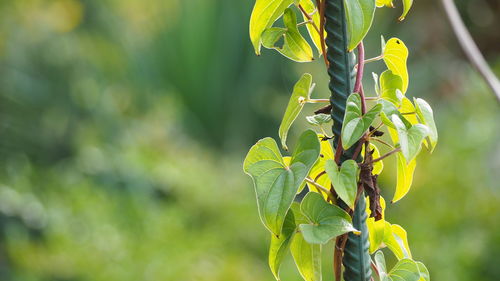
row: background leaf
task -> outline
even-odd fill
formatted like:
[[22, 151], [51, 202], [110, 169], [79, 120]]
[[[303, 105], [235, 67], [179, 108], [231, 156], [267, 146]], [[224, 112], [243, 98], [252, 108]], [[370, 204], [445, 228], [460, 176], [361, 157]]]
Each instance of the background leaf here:
[[401, 90], [404, 95], [408, 89], [409, 80], [407, 66], [408, 50], [406, 46], [403, 41], [397, 38], [390, 38], [386, 43], [385, 47], [383, 51], [384, 58], [383, 58], [387, 66], [395, 75], [398, 75], [402, 78], [403, 86]]
[[348, 50], [351, 51], [361, 42], [368, 32], [372, 24], [375, 10], [375, 0], [344, 0], [345, 5], [347, 25], [348, 33], [349, 37], [348, 42]]
[[305, 103], [305, 101], [309, 99], [313, 87], [312, 80], [312, 76], [306, 72], [299, 80], [295, 85], [284, 115], [279, 128], [279, 136], [281, 140], [282, 145], [285, 150], [289, 150], [286, 144], [287, 135], [290, 128], [292, 124], [299, 114], [303, 107]]
[[289, 166], [285, 165], [282, 158], [276, 143], [272, 138], [266, 138], [261, 140], [251, 148], [244, 162], [244, 171], [252, 177], [257, 197], [260, 217], [263, 223], [274, 235], [279, 236], [283, 225], [285, 216], [293, 201], [298, 190], [309, 171], [318, 158], [320, 149], [316, 133], [310, 130], [303, 133], [300, 137]]
[[251, 16], [250, 21], [250, 37], [256, 53], [256, 54], [260, 56], [261, 36], [265, 29], [271, 27], [274, 22], [283, 14], [286, 8], [290, 6], [293, 2], [293, 0], [256, 0]]

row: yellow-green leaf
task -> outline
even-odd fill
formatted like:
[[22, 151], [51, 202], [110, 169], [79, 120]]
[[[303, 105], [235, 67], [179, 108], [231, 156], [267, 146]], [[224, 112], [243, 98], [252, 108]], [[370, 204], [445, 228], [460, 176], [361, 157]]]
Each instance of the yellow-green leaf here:
[[402, 96], [398, 96], [402, 93], [403, 86], [403, 82], [401, 76], [393, 74], [392, 70], [386, 70], [381, 74], [380, 79], [380, 97], [391, 102], [397, 106], [401, 103]]
[[393, 0], [376, 0], [376, 5], [377, 7], [381, 7], [385, 6], [388, 7], [393, 7]]
[[412, 257], [408, 242], [407, 235], [406, 231], [400, 226], [396, 224], [391, 224], [386, 221], [386, 229], [384, 238], [383, 242], [394, 254], [398, 259], [402, 259], [406, 258], [411, 259]]
[[415, 159], [407, 163], [402, 153], [398, 152], [397, 155], [397, 181], [395, 193], [391, 203], [394, 203], [403, 198], [409, 191], [413, 180], [413, 176], [415, 169], [416, 165], [416, 161]]
[[[309, 174], [309, 177], [314, 180], [320, 185], [326, 188], [330, 188], [331, 182], [328, 176], [325, 171], [325, 164], [326, 160], [330, 159], [334, 159], [334, 152], [329, 140], [324, 140], [324, 135], [318, 134], [318, 137], [320, 141], [320, 146], [321, 148], [320, 153], [320, 157], [311, 170]], [[312, 185], [310, 187], [310, 191], [320, 193], [324, 196], [325, 200], [329, 197]]]
[[[385, 212], [386, 204], [384, 198], [380, 196], [380, 203], [382, 210], [382, 219], [375, 221], [375, 218], [371, 217], [368, 217], [366, 221], [369, 234], [370, 247], [369, 249], [371, 254], [378, 250], [380, 248], [385, 236], [385, 227], [386, 223], [385, 218]], [[371, 212], [369, 204], [369, 200], [367, 198], [366, 202], [368, 202], [366, 210], [367, 214], [370, 216]]]
[[[304, 280], [309, 281], [321, 281], [322, 277], [321, 272], [321, 250], [322, 246], [319, 244], [309, 244], [304, 238], [301, 232], [297, 232], [294, 237], [290, 248], [292, 255], [298, 270]], [[292, 207], [291, 207], [295, 214], [296, 224], [297, 225], [309, 223], [308, 222], [307, 218], [301, 213], [300, 208], [298, 203], [293, 203]]]
[[[297, 21], [295, 13], [291, 9], [287, 8], [284, 13], [283, 20], [286, 28], [280, 28], [272, 27], [265, 30], [262, 34], [262, 45], [267, 48], [276, 50], [289, 59], [299, 62], [308, 62], [313, 60], [313, 51], [309, 44], [301, 35], [297, 27]], [[284, 44], [280, 47], [275, 45], [281, 37], [284, 37]]]
[[374, 0], [344, 0], [345, 6], [347, 25], [348, 37], [348, 50], [351, 51], [361, 42], [368, 32], [370, 28], [373, 21], [375, 9], [376, 8]]
[[403, 83], [401, 91], [404, 95], [406, 92], [408, 87], [409, 81], [407, 66], [408, 50], [406, 46], [403, 41], [397, 38], [390, 38], [387, 42], [383, 51], [384, 60], [387, 66], [395, 75], [399, 75], [401, 78]]
[[292, 124], [299, 114], [303, 107], [305, 103], [310, 97], [311, 92], [313, 88], [312, 79], [312, 75], [305, 73], [299, 80], [295, 85], [290, 99], [288, 104], [283, 118], [279, 128], [279, 136], [281, 140], [282, 147], [286, 150], [288, 150], [286, 143], [288, 132]]
[[278, 236], [271, 234], [271, 240], [270, 244], [268, 260], [270, 268], [277, 281], [280, 280], [279, 275], [279, 270], [282, 262], [289, 248], [293, 238], [296, 228], [295, 220], [294, 215], [292, 210], [289, 210], [285, 218], [281, 234]]
[[261, 41], [261, 36], [265, 29], [271, 27], [274, 22], [284, 13], [285, 9], [291, 5], [295, 1], [291, 0], [256, 0], [251, 16], [250, 21], [250, 27], [249, 31], [251, 40], [257, 55], [260, 55]]
[[401, 16], [400, 16], [398, 20], [402, 21], [405, 18], [409, 11], [413, 3], [413, 0], [402, 0], [403, 4], [403, 12]]
[[420, 277], [419, 281], [430, 281], [430, 275], [428, 270], [425, 265], [421, 262], [417, 262], [419, 261], [416, 262], [420, 273]]
[[[317, 10], [315, 5], [312, 0], [300, 0], [300, 4], [309, 15], [314, 14], [311, 16], [315, 25], [319, 28], [320, 24], [320, 16], [318, 11]], [[314, 27], [312, 23], [308, 23], [310, 24], [307, 24], [307, 29], [310, 36], [320, 55], [321, 53], [322, 55], [321, 42], [321, 38], [319, 33], [318, 32]], [[308, 19], [303, 13], [303, 17], [304, 21], [308, 21]], [[324, 32], [324, 37], [326, 37], [326, 32]]]
[[303, 133], [299, 138], [297, 146], [293, 154], [289, 166], [284, 164], [283, 159], [276, 143], [272, 138], [265, 138], [259, 141], [251, 148], [244, 161], [244, 171], [252, 177], [257, 198], [258, 206], [260, 217], [263, 223], [274, 235], [279, 236], [287, 213], [299, 188], [312, 167], [319, 157], [320, 147], [316, 132], [309, 130]]

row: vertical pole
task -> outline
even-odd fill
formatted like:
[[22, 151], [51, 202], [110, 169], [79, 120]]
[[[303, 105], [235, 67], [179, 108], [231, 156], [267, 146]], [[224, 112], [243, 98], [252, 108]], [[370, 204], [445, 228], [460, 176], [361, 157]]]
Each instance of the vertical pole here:
[[[336, 149], [339, 142], [346, 106], [347, 97], [352, 93], [356, 74], [354, 69], [355, 61], [355, 55], [351, 52], [347, 52], [348, 39], [344, 4], [344, 0], [326, 0], [325, 13], [325, 29], [327, 33], [326, 44], [328, 48], [327, 57], [329, 64], [328, 73], [330, 77], [330, 82], [329, 87], [331, 91], [331, 95], [330, 102], [332, 106], [332, 110], [331, 114], [334, 123], [332, 129], [334, 136], [333, 144]], [[369, 246], [368, 233], [366, 223], [367, 216], [366, 211], [366, 201], [362, 193], [353, 214], [353, 226], [362, 232], [359, 236], [350, 233], [346, 244], [342, 261], [345, 269], [343, 276], [345, 281], [369, 281], [371, 278], [371, 262], [369, 252]], [[356, 144], [352, 148], [344, 152], [340, 159], [342, 161], [352, 158]]]

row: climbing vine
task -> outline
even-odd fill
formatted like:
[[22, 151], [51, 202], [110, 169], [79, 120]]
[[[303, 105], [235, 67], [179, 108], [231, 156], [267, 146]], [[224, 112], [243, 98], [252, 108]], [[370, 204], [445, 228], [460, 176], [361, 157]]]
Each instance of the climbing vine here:
[[[318, 107], [314, 115], [305, 117], [311, 127], [300, 135], [290, 156], [283, 156], [276, 141], [270, 137], [259, 140], [249, 151], [244, 162], [244, 171], [253, 179], [261, 221], [270, 233], [269, 266], [276, 279], [279, 280], [279, 269], [284, 258], [290, 251], [301, 277], [309, 281], [321, 280], [321, 253], [325, 244], [334, 239], [334, 270], [336, 280], [341, 280], [343, 257], [350, 237], [361, 237], [370, 255], [367, 261], [361, 257], [355, 260], [367, 263], [365, 273], [354, 272], [360, 277], [344, 276], [344, 280], [403, 280], [407, 281], [430, 280], [428, 269], [412, 257], [404, 227], [385, 221], [386, 202], [380, 194], [377, 178], [384, 170], [384, 161], [396, 161], [396, 184], [391, 203], [396, 203], [409, 193], [418, 155], [424, 146], [431, 153], [437, 145], [438, 137], [432, 110], [427, 102], [420, 98], [408, 99], [407, 92], [410, 81], [407, 68], [408, 49], [400, 38], [392, 38], [386, 41], [382, 38], [380, 56], [365, 59], [363, 39], [369, 31], [377, 8], [394, 6], [392, 0], [276, 0], [256, 0], [250, 20], [250, 39], [258, 56], [262, 48], [271, 49], [296, 62], [312, 62], [315, 54], [323, 59], [333, 81], [347, 81], [343, 77], [336, 77], [333, 64], [348, 65], [352, 59], [352, 79], [347, 82], [348, 98], [341, 104], [332, 94], [332, 99], [313, 98], [314, 83], [311, 74], [303, 74], [294, 87], [278, 131], [282, 150], [289, 151], [287, 139], [289, 129], [307, 104]], [[335, 34], [325, 30], [328, 6], [336, 8], [338, 4], [343, 12], [341, 17], [330, 16], [330, 21], [345, 21], [346, 43], [336, 47]], [[379, 74], [371, 73], [376, 85], [374, 89], [365, 91], [363, 87], [364, 65], [373, 62], [385, 63], [388, 69]], [[386, 246], [399, 261], [388, 271], [382, 250]], [[344, 62], [337, 62], [328, 49], [340, 47]], [[403, 20], [412, 6], [412, 0], [402, 0], [403, 12], [399, 20]], [[335, 110], [342, 110], [343, 119], [336, 118]], [[344, 262], [344, 267], [357, 267], [348, 260]], [[333, 134], [326, 131], [327, 126], [333, 127]], [[354, 223], [361, 219], [363, 223]], [[355, 52], [357, 60], [353, 60]]]

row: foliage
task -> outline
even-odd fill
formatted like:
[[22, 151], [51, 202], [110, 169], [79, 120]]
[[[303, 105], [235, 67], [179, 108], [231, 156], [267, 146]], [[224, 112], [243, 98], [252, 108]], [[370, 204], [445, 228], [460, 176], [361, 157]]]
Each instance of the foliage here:
[[[400, 280], [413, 281], [429, 279], [429, 274], [424, 265], [412, 260], [406, 232], [400, 225], [388, 223], [385, 219], [385, 204], [376, 180], [383, 167], [382, 161], [393, 155], [397, 162], [397, 184], [393, 203], [403, 198], [409, 192], [418, 155], [425, 140], [427, 146], [432, 152], [437, 142], [437, 133], [432, 110], [427, 102], [421, 99], [414, 99], [415, 105], [406, 97], [409, 81], [407, 66], [408, 50], [401, 39], [391, 38], [386, 42], [382, 39], [381, 56], [367, 61], [383, 60], [388, 69], [379, 76], [374, 74], [376, 96], [369, 99], [376, 101], [369, 109], [362, 85], [364, 58], [364, 49], [362, 41], [372, 25], [376, 6], [391, 6], [393, 2], [377, 2], [369, 0], [345, 1], [349, 40], [346, 53], [358, 48], [359, 55], [355, 88], [348, 98], [340, 136], [328, 136], [321, 126], [331, 120], [325, 117], [321, 109], [317, 111], [318, 115], [305, 117], [310, 124], [320, 129], [322, 134], [307, 130], [299, 139], [296, 150], [286, 164], [275, 142], [270, 138], [263, 139], [250, 149], [244, 163], [244, 171], [253, 178], [260, 214], [264, 224], [272, 234], [269, 258], [271, 270], [279, 281], [279, 268], [285, 254], [297, 235], [297, 241], [306, 251], [297, 250], [298, 246], [290, 247], [298, 269], [305, 280], [321, 280], [320, 268], [312, 266], [316, 264], [321, 249], [314, 249], [316, 244], [324, 244], [336, 237], [336, 241], [335, 260], [342, 256], [342, 235], [351, 232], [359, 235], [360, 231], [354, 228], [351, 217], [355, 210], [360, 196], [366, 192], [369, 202], [367, 223], [369, 236], [365, 239], [371, 241], [370, 252], [375, 254], [376, 272], [381, 280]], [[311, 48], [299, 31], [300, 26], [307, 25], [310, 39], [315, 43], [322, 56], [326, 57], [323, 29], [324, 1], [317, 1], [316, 9], [311, 9], [312, 2], [307, 1], [307, 10], [303, 6], [303, 1], [273, 1], [264, 9], [263, 1], [257, 0], [251, 17], [250, 34], [256, 53], [260, 54], [260, 47], [273, 48], [289, 59], [300, 62], [310, 61]], [[295, 86], [279, 130], [283, 149], [288, 150], [286, 142], [289, 129], [307, 102], [313, 104], [330, 101], [310, 98], [313, 88], [312, 75], [305, 73]], [[399, 261], [391, 271], [387, 272], [383, 254], [378, 250], [387, 246]], [[305, 182], [309, 186], [299, 208], [292, 208], [292, 200]], [[351, 148], [355, 148], [353, 159], [340, 162], [342, 152]], [[384, 126], [391, 136], [392, 145], [380, 139]], [[382, 156], [375, 142], [389, 146], [393, 149]], [[297, 25], [294, 9], [303, 14], [305, 21]], [[336, 152], [331, 149], [328, 139], [339, 139]], [[405, 18], [412, 1], [404, 1], [405, 9], [400, 19]], [[300, 163], [296, 161], [298, 155], [304, 154], [304, 147], [311, 149]], [[272, 27], [282, 14], [285, 27]], [[274, 45], [284, 36], [284, 45], [279, 48]], [[336, 277], [341, 268], [334, 266]], [[358, 155], [363, 160], [356, 162]]]

